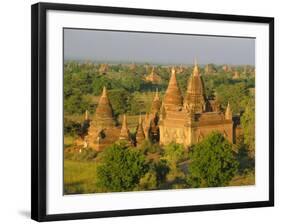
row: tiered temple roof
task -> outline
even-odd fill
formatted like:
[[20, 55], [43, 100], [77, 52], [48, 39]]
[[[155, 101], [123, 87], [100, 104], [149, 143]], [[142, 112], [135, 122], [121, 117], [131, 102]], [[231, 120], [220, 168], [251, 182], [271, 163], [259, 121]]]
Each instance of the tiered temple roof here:
[[145, 138], [145, 136], [143, 128], [142, 119], [141, 114], [139, 117], [139, 120], [136, 133], [136, 143], [137, 145], [141, 144], [141, 143]]
[[176, 77], [176, 73], [174, 68], [172, 68], [172, 72], [171, 77], [169, 82], [168, 87], [165, 94], [163, 103], [167, 110], [172, 109], [177, 109], [181, 107], [183, 102], [183, 100], [180, 89], [179, 89]]
[[[175, 68], [172, 69], [169, 83], [162, 103], [157, 89], [151, 108], [151, 112], [146, 114], [144, 122], [140, 114], [138, 125], [136, 131], [136, 145], [139, 145], [144, 139], [148, 139], [154, 142], [158, 142], [165, 145], [175, 141], [186, 146], [197, 142], [213, 131], [218, 131], [222, 133], [232, 142], [234, 129], [232, 112], [229, 102], [224, 114], [222, 111], [219, 104], [216, 99], [211, 100], [207, 100], [205, 96], [203, 81], [201, 78], [199, 66], [195, 63], [192, 74], [188, 80], [186, 96], [183, 104], [183, 98], [177, 82]], [[86, 145], [96, 150], [101, 150], [119, 140], [125, 140], [132, 143], [128, 126], [126, 114], [123, 117], [122, 126], [117, 126], [115, 119], [113, 115], [113, 111], [107, 93], [106, 89], [104, 86], [93, 120], [90, 119], [87, 111], [84, 118], [90, 122], [90, 126], [88, 130], [88, 134], [85, 138]]]
[[130, 135], [127, 123], [127, 119], [125, 114], [124, 113], [123, 118], [122, 125], [120, 134], [119, 139], [120, 140], [130, 141]]
[[106, 127], [112, 127], [116, 126], [116, 122], [113, 116], [113, 112], [112, 107], [109, 100], [107, 95], [107, 91], [105, 87], [104, 86], [102, 94], [99, 101], [92, 123], [95, 127], [103, 128]]
[[104, 148], [118, 140], [120, 133], [120, 128], [116, 126], [116, 122], [114, 118], [112, 108], [109, 100], [107, 94], [106, 88], [104, 86], [103, 91], [101, 96], [93, 118], [91, 122], [90, 121], [90, 126], [88, 130], [88, 134], [85, 138], [85, 145], [86, 147], [90, 147], [98, 151], [104, 149]]
[[159, 97], [158, 90], [157, 88], [155, 96], [152, 103], [151, 112], [154, 113], [158, 113], [160, 111], [161, 105], [161, 101]]
[[187, 90], [186, 96], [184, 104], [185, 106], [188, 110], [193, 109], [195, 113], [203, 113], [201, 112], [205, 111], [206, 103], [205, 98], [204, 87], [203, 82], [201, 77], [199, 68], [196, 62], [194, 67], [193, 72], [188, 81]]

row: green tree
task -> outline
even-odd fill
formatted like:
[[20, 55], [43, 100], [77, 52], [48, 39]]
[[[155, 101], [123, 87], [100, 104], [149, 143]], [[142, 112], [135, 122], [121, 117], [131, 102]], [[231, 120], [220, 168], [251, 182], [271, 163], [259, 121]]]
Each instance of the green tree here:
[[171, 143], [164, 147], [164, 155], [163, 159], [164, 159], [168, 162], [170, 166], [175, 167], [176, 167], [178, 163], [186, 159], [185, 154], [185, 152], [183, 146], [180, 144], [175, 143]]
[[243, 101], [248, 95], [249, 94], [245, 84], [243, 83], [238, 83], [234, 84], [230, 84], [224, 85], [226, 84], [221, 84], [217, 89], [216, 87], [216, 91], [218, 95], [218, 100], [225, 108], [228, 103], [229, 102], [233, 111], [235, 114], [240, 112], [240, 111], [244, 110], [244, 108], [241, 102], [243, 102]]
[[129, 107], [130, 98], [131, 98], [130, 94], [126, 90], [120, 89], [109, 90], [109, 96], [111, 104], [113, 108], [114, 114], [117, 116], [121, 114], [123, 114], [127, 112]]
[[255, 112], [254, 99], [252, 99], [247, 102], [245, 110], [241, 118], [241, 124], [243, 128], [244, 138], [244, 142], [248, 147], [248, 153], [251, 159], [252, 158], [253, 158], [255, 154]]
[[166, 177], [168, 181], [175, 183], [180, 182], [181, 182], [181, 180], [185, 178], [185, 175], [180, 166], [179, 163], [185, 160], [186, 158], [185, 152], [183, 146], [180, 144], [174, 143], [170, 143], [170, 144], [164, 147], [164, 154], [162, 159], [167, 161], [167, 163], [169, 167], [169, 171]]
[[235, 158], [234, 153], [232, 149], [232, 145], [219, 133], [213, 132], [201, 142], [193, 146], [189, 154], [190, 163], [188, 168], [189, 174], [187, 181], [190, 186], [195, 187], [210, 187], [227, 186], [229, 182], [233, 177], [236, 173], [238, 168], [238, 163]]
[[135, 190], [150, 190], [157, 189], [158, 184], [157, 181], [157, 173], [153, 170], [151, 170], [147, 172], [140, 180], [138, 185]]
[[64, 112], [68, 114], [80, 114], [84, 113], [87, 108], [89, 107], [90, 103], [83, 95], [79, 90], [80, 89], [73, 89], [73, 94], [68, 97], [65, 97], [64, 102]]
[[116, 192], [133, 190], [138, 184], [140, 179], [148, 170], [148, 166], [144, 156], [138, 151], [128, 147], [125, 143], [120, 142], [113, 145], [107, 148], [102, 152], [101, 163], [97, 168], [97, 186], [103, 191]]

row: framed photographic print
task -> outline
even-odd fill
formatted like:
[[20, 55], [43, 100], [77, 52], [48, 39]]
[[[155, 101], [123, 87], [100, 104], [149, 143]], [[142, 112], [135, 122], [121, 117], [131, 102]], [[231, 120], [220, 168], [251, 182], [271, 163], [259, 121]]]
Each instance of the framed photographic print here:
[[274, 206], [274, 18], [143, 9], [45, 3], [39, 3], [32, 6], [32, 218], [38, 221], [44, 221], [152, 214]]

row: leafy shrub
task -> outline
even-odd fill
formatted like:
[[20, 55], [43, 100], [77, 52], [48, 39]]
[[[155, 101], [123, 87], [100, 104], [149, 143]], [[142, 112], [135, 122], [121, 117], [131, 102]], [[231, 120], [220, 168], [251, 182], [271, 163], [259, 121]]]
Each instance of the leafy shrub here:
[[119, 144], [114, 144], [105, 149], [102, 153], [101, 164], [97, 168], [98, 186], [104, 191], [116, 192], [133, 190], [139, 182], [141, 177], [147, 172], [148, 168], [145, 158], [139, 151], [135, 150], [120, 142]]
[[190, 162], [188, 170], [189, 170], [188, 183], [193, 187], [211, 187], [226, 186], [233, 177], [237, 172], [238, 168], [238, 163], [235, 157], [232, 149], [232, 145], [219, 133], [214, 132], [207, 136], [204, 140], [193, 146], [189, 154]]

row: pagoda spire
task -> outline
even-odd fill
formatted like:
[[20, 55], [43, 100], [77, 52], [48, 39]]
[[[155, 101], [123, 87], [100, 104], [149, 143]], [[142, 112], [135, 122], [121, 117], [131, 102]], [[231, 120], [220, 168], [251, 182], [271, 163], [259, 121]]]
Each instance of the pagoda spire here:
[[129, 131], [127, 123], [127, 118], [125, 114], [124, 113], [123, 118], [122, 125], [120, 134], [119, 139], [121, 140], [125, 140], [129, 141], [130, 140]]
[[141, 113], [139, 116], [139, 120], [136, 133], [136, 144], [139, 145], [145, 138], [145, 136], [142, 123], [142, 118]]
[[89, 114], [87, 109], [85, 112], [85, 115], [84, 120], [87, 121], [89, 120]]
[[199, 76], [200, 74], [199, 68], [197, 63], [197, 59], [195, 58], [194, 62], [194, 66], [192, 75], [195, 76]]
[[107, 97], [107, 90], [105, 86], [103, 86], [103, 89], [101, 97]]
[[202, 113], [205, 109], [206, 106], [203, 81], [202, 80], [200, 74], [199, 68], [197, 64], [197, 60], [195, 58], [195, 61], [193, 71], [189, 78], [187, 86], [187, 90], [184, 104], [186, 108], [194, 108], [194, 112], [197, 113]]
[[103, 90], [97, 106], [93, 121], [93, 123], [95, 126], [103, 128], [108, 127], [112, 127], [116, 125], [116, 124], [115, 120], [113, 116], [113, 112], [111, 104], [107, 95], [107, 92], [106, 87], [103, 87]]
[[154, 101], [159, 100], [160, 100], [158, 90], [158, 88], [156, 88], [155, 97], [154, 96]]
[[225, 113], [225, 119], [228, 120], [232, 120], [232, 112], [229, 102], [228, 103]]
[[182, 106], [182, 97], [180, 89], [179, 89], [176, 77], [176, 72], [174, 67], [172, 67], [170, 80], [164, 98], [164, 105], [168, 108], [177, 108]]
[[157, 88], [156, 91], [155, 96], [153, 100], [151, 109], [152, 113], [156, 113], [160, 111], [161, 105], [161, 101], [159, 97], [158, 90]]

